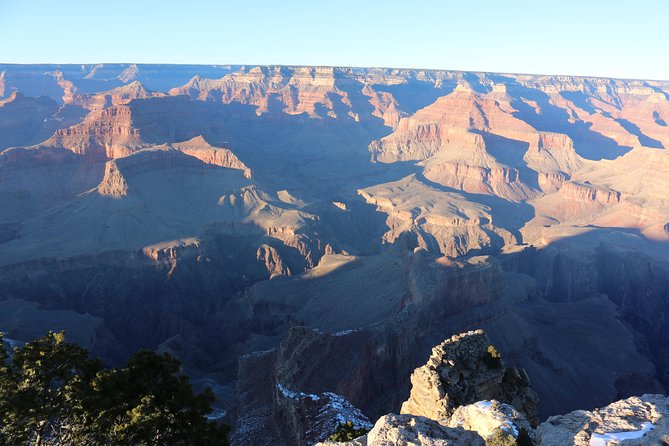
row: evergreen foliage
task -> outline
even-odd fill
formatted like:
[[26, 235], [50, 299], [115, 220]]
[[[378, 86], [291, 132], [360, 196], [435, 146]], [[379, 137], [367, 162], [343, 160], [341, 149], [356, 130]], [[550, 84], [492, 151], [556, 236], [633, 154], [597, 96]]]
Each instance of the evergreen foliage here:
[[364, 429], [356, 429], [351, 421], [347, 421], [346, 423], [340, 423], [335, 433], [330, 436], [328, 440], [342, 442], [353, 440], [361, 436], [366, 434], [368, 431]]
[[0, 335], [0, 444], [46, 446], [131, 445], [135, 446], [168, 445], [227, 445], [227, 430], [206, 419], [215, 397], [209, 389], [198, 395], [194, 395], [188, 377], [181, 374], [179, 361], [170, 355], [144, 351], [138, 352], [129, 359], [126, 367], [104, 369], [97, 360], [90, 359], [87, 351], [77, 345], [66, 342], [64, 333], [51, 333], [14, 350], [11, 360]]
[[517, 446], [517, 441], [515, 437], [509, 433], [501, 429], [497, 429], [486, 441], [486, 446]]

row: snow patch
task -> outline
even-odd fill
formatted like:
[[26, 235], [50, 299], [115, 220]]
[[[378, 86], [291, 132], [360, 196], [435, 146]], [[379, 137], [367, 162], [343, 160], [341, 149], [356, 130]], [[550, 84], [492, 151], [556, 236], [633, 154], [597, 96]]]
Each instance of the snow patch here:
[[306, 433], [307, 437], [316, 439], [316, 442], [323, 441], [336, 431], [341, 424], [351, 422], [355, 429], [363, 429], [367, 431], [371, 430], [373, 424], [361, 411], [340, 395], [330, 392], [325, 392], [318, 395], [301, 392], [292, 391], [280, 384], [277, 384], [277, 388], [280, 394], [287, 398], [294, 400], [305, 405], [300, 407], [306, 408], [308, 416], [310, 420], [309, 424], [310, 428]]
[[490, 412], [495, 421], [499, 423], [499, 429], [511, 435], [517, 439], [519, 435], [519, 431], [512, 418], [503, 412], [502, 404], [495, 402], [485, 400], [474, 403], [474, 407], [481, 412]]
[[206, 416], [206, 418], [210, 421], [216, 421], [222, 419], [227, 415], [227, 411], [223, 409], [214, 407], [211, 413]]
[[329, 402], [321, 409], [321, 413], [324, 414], [330, 411], [335, 413], [335, 417], [338, 423], [343, 424], [349, 421], [352, 423], [355, 429], [360, 429], [371, 430], [373, 424], [354, 406], [344, 398], [336, 393], [326, 392], [323, 395], [329, 398]]
[[295, 392], [291, 391], [282, 385], [277, 383], [277, 388], [281, 393], [283, 395], [288, 398], [293, 399], [299, 399], [308, 398], [314, 401], [317, 401], [321, 398], [317, 395], [313, 394], [309, 394], [301, 392]]
[[249, 359], [265, 355], [273, 352], [277, 349], [268, 349], [270, 350], [256, 351], [241, 356], [241, 358], [245, 359]]
[[348, 335], [358, 331], [360, 330], [354, 329], [349, 329], [347, 330], [341, 331], [333, 334], [332, 336], [339, 337]]
[[590, 446], [607, 446], [611, 440], [618, 442], [626, 440], [642, 438], [645, 434], [654, 429], [654, 425], [649, 422], [644, 422], [639, 430], [635, 431], [617, 432], [607, 433], [603, 434], [593, 433], [590, 440]]

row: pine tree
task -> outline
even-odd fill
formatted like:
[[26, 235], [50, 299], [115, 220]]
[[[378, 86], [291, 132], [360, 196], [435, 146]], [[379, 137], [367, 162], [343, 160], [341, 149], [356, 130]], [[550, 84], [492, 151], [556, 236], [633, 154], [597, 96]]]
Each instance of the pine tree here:
[[78, 446], [109, 445], [139, 446], [162, 445], [227, 445], [227, 427], [218, 425], [206, 419], [215, 398], [209, 389], [199, 395], [194, 395], [188, 377], [182, 374], [179, 361], [168, 354], [161, 355], [147, 351], [139, 352], [130, 358], [126, 367], [103, 369], [98, 361], [90, 359], [86, 350], [74, 344], [65, 342], [65, 333], [49, 333], [44, 337], [28, 343], [24, 347], [15, 349], [11, 361], [4, 343], [0, 342], [0, 444], [41, 446], [46, 445]]

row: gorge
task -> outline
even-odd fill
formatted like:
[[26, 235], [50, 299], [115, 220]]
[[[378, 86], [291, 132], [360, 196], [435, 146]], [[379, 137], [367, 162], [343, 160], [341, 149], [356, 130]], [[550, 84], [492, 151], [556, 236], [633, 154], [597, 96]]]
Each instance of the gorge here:
[[482, 328], [508, 364], [525, 371], [539, 397], [538, 420], [580, 409], [593, 409], [633, 395], [667, 393], [669, 385], [669, 82], [581, 77], [380, 68], [107, 64], [99, 65], [0, 65], [0, 330], [13, 340], [25, 341], [57, 329], [110, 364], [119, 364], [138, 348], [166, 351], [178, 357], [197, 386], [212, 386], [238, 437], [275, 404], [267, 391], [278, 378], [292, 393], [341, 395], [370, 420], [398, 411], [410, 395], [410, 373], [427, 360], [433, 347], [457, 333]]

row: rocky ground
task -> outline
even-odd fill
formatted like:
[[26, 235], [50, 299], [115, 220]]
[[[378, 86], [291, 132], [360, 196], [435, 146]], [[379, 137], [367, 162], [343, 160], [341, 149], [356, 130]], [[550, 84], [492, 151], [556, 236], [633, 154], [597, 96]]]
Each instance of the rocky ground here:
[[[495, 379], [479, 379], [482, 374], [491, 378], [503, 371], [509, 372], [501, 363], [491, 367], [488, 349], [490, 345], [485, 334], [480, 330], [455, 336], [435, 348], [427, 364], [416, 369], [412, 377], [411, 397], [402, 405], [402, 415], [390, 414], [382, 416], [368, 433], [354, 440], [343, 442], [330, 441], [320, 442], [317, 446], [384, 446], [395, 445], [436, 446], [461, 445], [558, 446], [663, 445], [669, 443], [669, 398], [663, 395], [646, 395], [624, 399], [592, 411], [579, 410], [565, 415], [554, 416], [537, 426], [530, 421], [535, 419], [532, 406], [528, 408], [527, 396], [536, 404], [536, 397], [528, 387], [513, 386]], [[492, 399], [478, 399], [493, 394], [515, 399], [507, 403]], [[469, 362], [465, 370], [477, 372], [474, 376], [462, 370], [462, 362]], [[470, 398], [462, 401], [463, 391]], [[529, 382], [524, 382], [521, 386], [529, 386]]]

